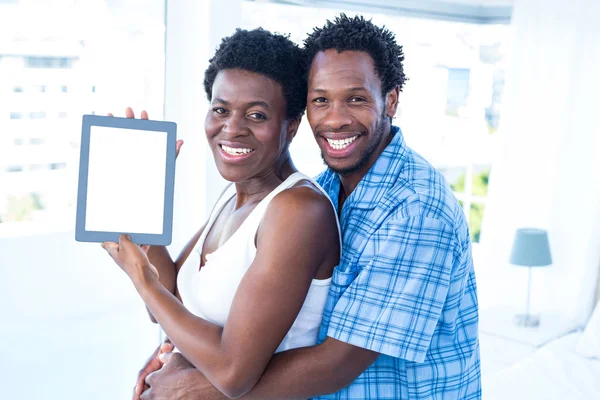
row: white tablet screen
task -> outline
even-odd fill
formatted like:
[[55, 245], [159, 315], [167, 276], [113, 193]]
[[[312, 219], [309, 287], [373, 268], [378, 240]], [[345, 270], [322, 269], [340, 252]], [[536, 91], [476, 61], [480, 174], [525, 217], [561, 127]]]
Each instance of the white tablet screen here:
[[91, 231], [154, 234], [163, 234], [163, 227], [167, 142], [167, 132], [148, 131], [98, 126], [91, 126], [90, 138], [85, 229]]

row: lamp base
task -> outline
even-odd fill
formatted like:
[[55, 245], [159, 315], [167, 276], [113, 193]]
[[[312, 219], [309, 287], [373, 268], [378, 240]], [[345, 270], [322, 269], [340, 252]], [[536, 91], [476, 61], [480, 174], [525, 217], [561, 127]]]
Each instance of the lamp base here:
[[514, 318], [514, 323], [518, 326], [522, 327], [531, 328], [538, 327], [540, 324], [540, 320], [539, 316], [528, 314], [517, 314]]

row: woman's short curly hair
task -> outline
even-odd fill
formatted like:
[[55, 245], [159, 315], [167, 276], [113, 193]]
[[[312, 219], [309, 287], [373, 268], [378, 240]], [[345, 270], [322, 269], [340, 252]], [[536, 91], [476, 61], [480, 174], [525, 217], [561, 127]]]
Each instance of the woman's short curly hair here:
[[307, 87], [306, 61], [300, 48], [286, 36], [279, 34], [275, 34], [261, 28], [251, 30], [237, 29], [233, 35], [223, 39], [213, 58], [209, 60], [209, 66], [205, 72], [204, 81], [204, 87], [208, 99], [212, 101], [212, 87], [218, 73], [226, 69], [240, 69], [264, 75], [279, 83], [283, 89], [283, 94], [286, 100], [286, 117], [291, 118], [301, 117], [306, 107]]
[[317, 53], [331, 49], [335, 49], [339, 52], [346, 51], [362, 51], [368, 53], [373, 59], [376, 73], [382, 83], [382, 94], [384, 95], [397, 85], [401, 91], [406, 80], [403, 67], [404, 56], [402, 47], [396, 43], [395, 35], [385, 27], [378, 27], [362, 16], [348, 17], [343, 13], [332, 21], [328, 20], [323, 28], [315, 28], [303, 42], [309, 67]]

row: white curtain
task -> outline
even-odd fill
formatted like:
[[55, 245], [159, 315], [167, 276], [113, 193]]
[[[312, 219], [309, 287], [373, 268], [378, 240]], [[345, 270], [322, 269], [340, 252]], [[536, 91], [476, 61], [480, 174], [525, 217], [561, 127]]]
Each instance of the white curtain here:
[[592, 309], [600, 259], [600, 0], [515, 0], [513, 18], [514, 38], [512, 68], [508, 77], [499, 133], [503, 142], [490, 178], [490, 188], [481, 241], [484, 256], [478, 269], [481, 273], [480, 290], [487, 303], [524, 305], [526, 285], [526, 269], [509, 266], [508, 260], [515, 228], [532, 226], [549, 230], [554, 263], [551, 268], [535, 270], [532, 305], [539, 311], [555, 311], [571, 316], [579, 323], [584, 323]]

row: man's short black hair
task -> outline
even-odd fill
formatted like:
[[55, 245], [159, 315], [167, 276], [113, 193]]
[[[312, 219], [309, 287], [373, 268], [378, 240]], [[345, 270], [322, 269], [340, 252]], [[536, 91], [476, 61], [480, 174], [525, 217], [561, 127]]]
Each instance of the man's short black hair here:
[[287, 104], [286, 117], [290, 118], [301, 117], [306, 107], [307, 87], [306, 61], [300, 48], [286, 36], [279, 34], [274, 34], [261, 28], [250, 30], [251, 31], [239, 29], [232, 35], [223, 39], [213, 58], [209, 60], [209, 66], [205, 72], [204, 87], [208, 99], [212, 101], [212, 87], [216, 77], [219, 72], [226, 69], [240, 69], [261, 74], [266, 76], [281, 84]]
[[316, 54], [322, 51], [334, 49], [339, 52], [346, 51], [362, 51], [368, 53], [373, 58], [376, 74], [382, 82], [381, 90], [384, 96], [388, 91], [397, 86], [401, 91], [406, 80], [403, 67], [404, 56], [402, 46], [397, 44], [393, 33], [386, 28], [377, 26], [362, 16], [348, 17], [343, 13], [332, 21], [328, 20], [323, 28], [315, 28], [304, 41], [304, 46], [309, 68]]

